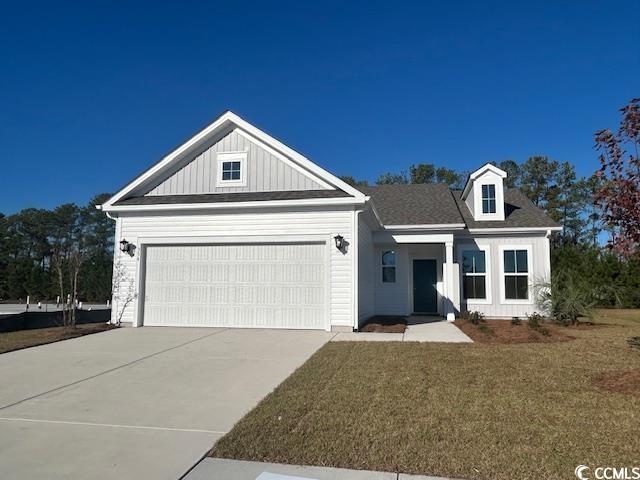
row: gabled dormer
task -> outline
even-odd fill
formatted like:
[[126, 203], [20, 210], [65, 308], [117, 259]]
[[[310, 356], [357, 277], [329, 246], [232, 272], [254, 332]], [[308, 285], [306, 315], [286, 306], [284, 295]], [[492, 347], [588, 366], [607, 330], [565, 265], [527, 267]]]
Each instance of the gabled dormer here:
[[476, 221], [493, 221], [505, 219], [504, 196], [504, 180], [508, 173], [489, 163], [474, 172], [470, 174], [462, 194], [462, 200], [464, 200]]

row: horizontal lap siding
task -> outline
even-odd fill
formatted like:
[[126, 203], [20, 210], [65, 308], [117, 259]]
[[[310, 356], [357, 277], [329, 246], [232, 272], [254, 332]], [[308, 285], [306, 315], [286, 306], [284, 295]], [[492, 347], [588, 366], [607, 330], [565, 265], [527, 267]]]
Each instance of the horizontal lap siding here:
[[[343, 210], [333, 211], [241, 213], [208, 215], [155, 215], [123, 216], [118, 219], [118, 232], [116, 243], [123, 239], [137, 245], [140, 238], [192, 237], [241, 236], [261, 237], [261, 240], [268, 241], [270, 235], [321, 235], [333, 243], [332, 235], [341, 234], [349, 243], [352, 237], [353, 211]], [[353, 325], [352, 274], [351, 252], [349, 248], [346, 254], [341, 253], [331, 243], [330, 248], [330, 316], [332, 325]], [[139, 251], [133, 257], [123, 254], [116, 249], [115, 262], [121, 262], [130, 278], [135, 280], [139, 261]], [[124, 311], [122, 322], [133, 322], [137, 301], [133, 301]], [[121, 305], [114, 299], [113, 317], [115, 318]], [[135, 292], [139, 290], [135, 284]]]

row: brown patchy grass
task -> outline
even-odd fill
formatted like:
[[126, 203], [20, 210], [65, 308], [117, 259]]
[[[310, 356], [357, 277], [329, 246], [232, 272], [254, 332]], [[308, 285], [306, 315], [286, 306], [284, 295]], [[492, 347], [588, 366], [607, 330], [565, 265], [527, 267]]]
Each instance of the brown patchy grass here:
[[13, 332], [0, 333], [0, 354], [16, 350], [60, 341], [109, 330], [117, 327], [110, 324], [101, 323], [99, 324], [85, 324], [79, 325], [75, 328], [54, 327], [48, 328], [26, 330], [22, 330]]
[[640, 369], [624, 371], [614, 371], [602, 372], [594, 378], [594, 384], [599, 387], [606, 390], [632, 395], [640, 397]]
[[594, 323], [611, 325], [634, 326], [640, 326], [640, 309], [596, 309], [593, 321]]
[[364, 326], [360, 328], [360, 332], [370, 332], [393, 333], [404, 333], [406, 328], [407, 318], [402, 316], [375, 316], [370, 318]]
[[548, 343], [569, 341], [575, 339], [573, 332], [580, 330], [598, 328], [598, 326], [583, 324], [567, 327], [554, 324], [546, 321], [542, 326], [548, 334], [543, 334], [541, 330], [537, 330], [530, 328], [526, 320], [519, 325], [513, 325], [509, 320], [485, 320], [479, 325], [475, 325], [470, 322], [459, 319], [455, 321], [455, 325], [476, 342], [486, 344], [506, 344], [529, 343]]
[[212, 456], [250, 460], [413, 473], [471, 479], [572, 479], [575, 465], [635, 466], [640, 452], [640, 397], [602, 390], [591, 382], [602, 371], [640, 370], [640, 354], [627, 345], [627, 337], [640, 334], [640, 326], [572, 330], [575, 341], [494, 345], [479, 344], [334, 342], [322, 348], [268, 396], [213, 447]]

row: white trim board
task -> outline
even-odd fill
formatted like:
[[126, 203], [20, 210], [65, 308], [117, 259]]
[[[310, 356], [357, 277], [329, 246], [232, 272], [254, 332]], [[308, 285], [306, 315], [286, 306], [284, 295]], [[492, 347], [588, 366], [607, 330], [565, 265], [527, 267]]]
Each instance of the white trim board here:
[[156, 211], [173, 211], [196, 210], [228, 210], [247, 208], [291, 207], [318, 206], [347, 205], [360, 205], [364, 203], [364, 199], [359, 199], [351, 197], [337, 197], [335, 198], [309, 199], [289, 200], [277, 200], [242, 202], [197, 203], [171, 204], [135, 205], [102, 205], [100, 208], [106, 212], [133, 212]]

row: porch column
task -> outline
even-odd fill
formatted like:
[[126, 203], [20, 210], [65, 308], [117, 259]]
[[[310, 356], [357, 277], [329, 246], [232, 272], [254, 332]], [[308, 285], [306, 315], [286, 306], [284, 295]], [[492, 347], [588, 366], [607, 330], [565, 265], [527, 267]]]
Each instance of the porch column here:
[[447, 321], [452, 322], [455, 320], [455, 316], [453, 303], [454, 291], [453, 266], [453, 242], [445, 242], [445, 261], [443, 265], [444, 295], [445, 293], [444, 304], [444, 311]]

